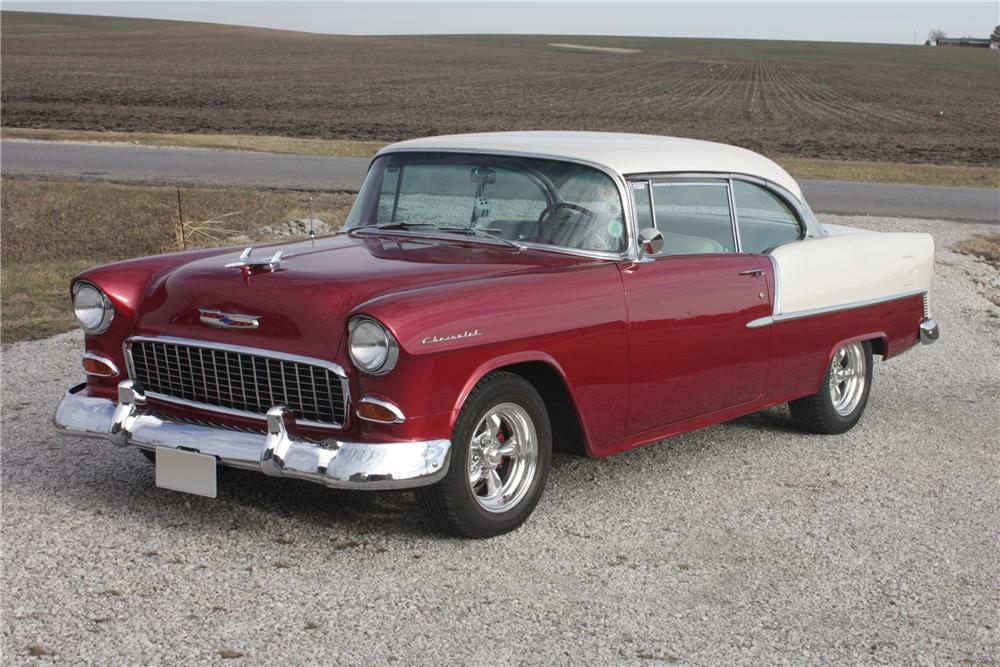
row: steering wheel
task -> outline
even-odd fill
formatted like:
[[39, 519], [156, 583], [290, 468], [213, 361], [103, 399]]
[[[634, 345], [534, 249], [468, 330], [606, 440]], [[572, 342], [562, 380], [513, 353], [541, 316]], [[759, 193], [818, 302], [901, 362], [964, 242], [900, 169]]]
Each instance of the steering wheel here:
[[[538, 220], [538, 235], [551, 243], [553, 239], [545, 232], [551, 222], [560, 217], [559, 224], [569, 224], [575, 227], [590, 225], [596, 216], [595, 212], [582, 206], [566, 202], [556, 202], [547, 206], [541, 213]], [[576, 247], [583, 249], [606, 249], [608, 243], [594, 232], [592, 232], [578, 242]], [[567, 211], [562, 215], [557, 215], [560, 210]], [[587, 240], [591, 242], [590, 246], [586, 245]]]

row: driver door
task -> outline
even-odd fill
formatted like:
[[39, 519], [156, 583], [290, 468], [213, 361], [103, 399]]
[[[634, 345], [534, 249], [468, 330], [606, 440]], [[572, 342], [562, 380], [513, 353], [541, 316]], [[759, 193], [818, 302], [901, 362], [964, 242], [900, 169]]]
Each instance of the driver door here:
[[664, 234], [664, 246], [661, 254], [622, 267], [629, 318], [630, 407], [626, 435], [633, 435], [757, 400], [763, 392], [769, 361], [770, 327], [747, 328], [749, 321], [772, 314], [765, 271], [772, 269], [750, 254], [737, 251], [727, 180], [638, 182], [631, 184], [640, 228], [655, 226]]

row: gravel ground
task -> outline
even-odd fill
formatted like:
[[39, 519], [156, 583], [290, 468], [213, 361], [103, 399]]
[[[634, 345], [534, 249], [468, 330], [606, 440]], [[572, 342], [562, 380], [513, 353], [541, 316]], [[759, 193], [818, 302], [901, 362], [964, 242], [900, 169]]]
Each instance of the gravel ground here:
[[235, 471], [222, 472], [218, 501], [153, 488], [153, 470], [136, 451], [120, 451], [108, 443], [57, 437], [48, 421], [63, 389], [77, 379], [81, 338], [74, 333], [3, 350], [2, 548], [3, 663], [180, 664], [628, 664], [997, 664], [1000, 660], [998, 424], [1000, 311], [979, 293], [973, 280], [997, 277], [985, 264], [947, 250], [957, 240], [990, 228], [931, 221], [839, 217], [831, 221], [883, 230], [930, 231], [937, 238], [938, 262], [932, 309], [943, 330], [939, 343], [876, 366], [875, 387], [860, 426], [844, 436], [812, 436], [793, 431], [785, 408], [771, 410], [603, 461], [557, 456], [546, 494], [529, 524], [510, 535], [488, 541], [463, 541], [437, 536], [410, 493], [352, 494]]

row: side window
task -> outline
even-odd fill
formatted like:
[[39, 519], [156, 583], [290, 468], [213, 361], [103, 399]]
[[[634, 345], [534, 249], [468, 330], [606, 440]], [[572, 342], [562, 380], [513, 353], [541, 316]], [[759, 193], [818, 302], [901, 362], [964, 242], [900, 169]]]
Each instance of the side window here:
[[802, 230], [796, 215], [780, 198], [758, 185], [743, 181], [733, 180], [733, 192], [742, 249], [746, 252], [760, 253], [779, 244], [801, 238]]
[[736, 245], [733, 233], [729, 202], [728, 186], [724, 183], [653, 183], [652, 198], [656, 225], [664, 237], [663, 254], [668, 255], [735, 252]]

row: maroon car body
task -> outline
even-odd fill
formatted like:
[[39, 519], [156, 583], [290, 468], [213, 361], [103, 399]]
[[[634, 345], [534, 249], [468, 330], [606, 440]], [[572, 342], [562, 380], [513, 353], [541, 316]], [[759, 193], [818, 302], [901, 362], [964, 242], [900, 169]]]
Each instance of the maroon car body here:
[[[530, 384], [544, 403], [552, 441], [545, 444], [542, 427], [536, 423], [538, 444], [600, 458], [821, 391], [839, 352], [857, 342], [887, 359], [936, 334], [927, 323], [926, 292], [901, 293], [782, 320], [777, 305], [780, 278], [770, 252], [694, 252], [651, 262], [639, 236], [634, 202], [625, 202], [629, 249], [609, 257], [601, 252], [565, 252], [531, 244], [408, 229], [364, 229], [252, 251], [254, 258], [284, 253], [275, 265], [240, 266], [239, 249], [211, 249], [122, 262], [85, 271], [73, 283], [93, 285], [109, 299], [114, 315], [106, 331], [86, 337], [86, 350], [116, 372], [88, 375], [85, 384], [71, 389], [55, 418], [60, 430], [77, 435], [97, 435], [152, 452], [170, 448], [206, 453], [223, 463], [352, 488], [424, 486], [441, 483], [449, 468], [475, 466], [455, 441], [464, 407], [476, 387], [502, 370]], [[188, 364], [193, 347], [241, 350], [302, 360], [324, 360], [343, 373], [345, 409], [334, 425], [295, 420], [295, 414], [248, 410], [219, 410], [219, 406], [170, 396], [122, 383], [136, 380], [129, 346], [140, 340], [176, 342], [162, 357], [163, 364]], [[407, 475], [355, 465], [348, 476], [334, 476], [332, 464], [344, 442], [397, 452], [409, 443], [448, 443], [430, 468]], [[360, 316], [382, 325], [398, 348], [392, 372], [366, 373], [357, 367], [350, 348], [349, 324]], [[333, 453], [309, 471], [295, 463], [297, 447], [327, 447]], [[802, 201], [794, 202], [803, 238], [824, 234]], [[250, 452], [245, 458], [207, 444], [239, 433]], [[360, 418], [361, 399], [388, 406], [399, 419]], [[202, 318], [206, 312], [252, 318], [252, 325], [224, 327]], [[193, 431], [186, 443], [158, 433], [169, 424], [180, 438], [184, 424]], [[248, 372], [254, 362], [243, 359], [226, 368], [227, 376]], [[459, 529], [464, 534], [495, 534], [512, 527], [480, 531]]]

